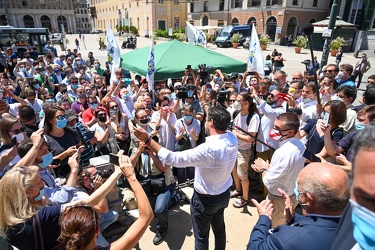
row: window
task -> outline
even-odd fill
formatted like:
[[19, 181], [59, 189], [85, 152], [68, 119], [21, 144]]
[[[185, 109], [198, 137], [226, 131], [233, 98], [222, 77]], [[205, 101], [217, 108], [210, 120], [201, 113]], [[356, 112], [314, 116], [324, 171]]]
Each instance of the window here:
[[248, 0], [247, 3], [247, 7], [259, 7], [261, 4], [261, 0]]
[[160, 4], [164, 4], [164, 0], [158, 0], [159, 5]]
[[313, 3], [313, 7], [317, 7], [318, 3], [318, 0], [314, 0]]
[[218, 24], [216, 24], [220, 27], [223, 27], [224, 25], [224, 20], [218, 20]]
[[180, 24], [179, 17], [174, 17], [174, 29], [177, 30], [180, 28], [179, 25]]
[[22, 6], [28, 6], [27, 1], [25, 0], [22, 1]]
[[139, 2], [137, 0], [137, 5], [135, 6], [139, 7]]
[[204, 6], [203, 11], [206, 12], [208, 11], [208, 1], [204, 1]]
[[176, 5], [179, 5], [179, 0], [174, 0], [174, 4]]
[[242, 8], [242, 0], [231, 0], [231, 8]]
[[194, 12], [194, 4], [192, 1], [190, 4], [190, 11], [191, 13]]
[[223, 11], [224, 9], [225, 4], [225, 0], [220, 0], [219, 5], [219, 11]]
[[293, 0], [292, 5], [298, 5], [298, 0]]
[[165, 20], [158, 20], [158, 29], [162, 30], [166, 30], [166, 27]]
[[274, 5], [281, 5], [282, 4], [282, 0], [267, 0], [266, 4], [267, 6]]

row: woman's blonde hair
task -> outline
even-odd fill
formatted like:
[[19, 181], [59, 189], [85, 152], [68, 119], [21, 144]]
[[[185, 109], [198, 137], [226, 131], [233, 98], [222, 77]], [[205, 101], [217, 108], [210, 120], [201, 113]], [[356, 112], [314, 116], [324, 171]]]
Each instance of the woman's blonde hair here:
[[39, 168], [36, 166], [32, 166], [28, 167], [15, 167], [7, 172], [3, 177], [0, 182], [0, 192], [2, 200], [0, 203], [0, 236], [6, 238], [8, 229], [14, 226], [24, 222], [36, 214], [37, 210], [28, 200], [26, 193], [26, 189], [33, 187], [33, 182], [39, 174], [38, 172]]

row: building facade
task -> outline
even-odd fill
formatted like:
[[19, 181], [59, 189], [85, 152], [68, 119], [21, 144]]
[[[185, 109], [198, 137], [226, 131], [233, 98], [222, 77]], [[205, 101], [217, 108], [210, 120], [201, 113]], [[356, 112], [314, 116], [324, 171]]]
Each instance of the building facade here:
[[75, 33], [76, 29], [75, 9], [78, 3], [76, 0], [2, 0], [0, 8], [0, 25], [10, 25], [15, 27], [36, 28], [48, 28], [52, 32], [61, 32], [61, 24], [63, 24], [66, 32], [69, 31]]
[[258, 34], [268, 34], [272, 40], [278, 43], [284, 43], [285, 36], [291, 34], [294, 38], [303, 32], [303, 28], [306, 23], [318, 21], [322, 20], [329, 16], [330, 10], [333, 0], [242, 0], [195, 0], [189, 2], [188, 15], [188, 21], [193, 24], [199, 26], [211, 25], [212, 26], [243, 25], [256, 23], [257, 31]]
[[89, 6], [87, 0], [78, 0], [78, 5], [75, 11], [76, 27], [77, 33], [90, 33], [91, 31], [91, 25], [89, 11]]
[[187, 12], [187, 1], [171, 0], [109, 0], [90, 0], [90, 8], [91, 20], [93, 29], [105, 30], [107, 22], [114, 31], [116, 30], [116, 26], [134, 26], [137, 28], [140, 35], [145, 35], [150, 33], [151, 29], [159, 29], [166, 30], [171, 28], [174, 29], [184, 29]]

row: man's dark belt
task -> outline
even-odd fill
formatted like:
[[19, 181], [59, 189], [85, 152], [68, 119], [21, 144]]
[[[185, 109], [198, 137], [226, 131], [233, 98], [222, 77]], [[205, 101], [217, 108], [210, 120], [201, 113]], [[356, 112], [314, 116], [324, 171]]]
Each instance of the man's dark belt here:
[[198, 192], [194, 189], [194, 191], [198, 196], [203, 197], [213, 197], [221, 195], [225, 193], [226, 191], [227, 193], [227, 190], [222, 193], [215, 195], [206, 194], [202, 194]]

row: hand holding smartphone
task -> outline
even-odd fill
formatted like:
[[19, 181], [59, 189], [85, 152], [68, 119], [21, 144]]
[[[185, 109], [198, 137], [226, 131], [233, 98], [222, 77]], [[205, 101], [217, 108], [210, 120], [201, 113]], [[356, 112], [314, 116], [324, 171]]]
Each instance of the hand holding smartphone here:
[[323, 122], [324, 122], [324, 126], [327, 127], [329, 125], [330, 113], [328, 112], [324, 112], [324, 114], [322, 118]]

